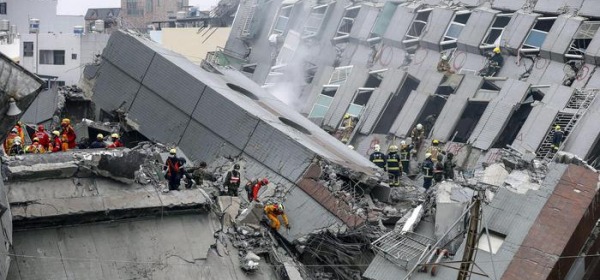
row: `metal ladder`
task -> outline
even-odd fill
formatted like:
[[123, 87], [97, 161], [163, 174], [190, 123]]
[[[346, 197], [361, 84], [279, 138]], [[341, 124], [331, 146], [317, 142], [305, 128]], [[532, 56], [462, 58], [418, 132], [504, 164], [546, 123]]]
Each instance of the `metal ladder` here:
[[243, 10], [242, 20], [243, 18], [244, 22], [240, 35], [242, 36], [240, 37], [248, 37], [246, 38], [252, 37], [252, 24], [256, 10], [258, 5], [257, 0], [247, 1], [246, 7], [247, 8]]
[[[591, 104], [594, 100], [599, 89], [582, 90], [578, 88], [572, 95], [564, 109], [558, 112], [544, 140], [536, 152], [538, 158], [551, 161], [554, 157], [557, 151], [553, 151], [552, 144], [552, 140], [555, 126], [559, 125], [564, 132], [563, 143], [565, 142], [570, 134], [576, 126], [579, 119], [584, 115]], [[558, 151], [562, 150], [562, 144], [558, 150]]]

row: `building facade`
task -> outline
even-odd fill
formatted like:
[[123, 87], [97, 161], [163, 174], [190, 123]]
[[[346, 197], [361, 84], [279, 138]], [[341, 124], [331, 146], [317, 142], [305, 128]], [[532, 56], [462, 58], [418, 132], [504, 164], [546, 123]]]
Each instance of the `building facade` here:
[[161, 22], [176, 18], [178, 11], [183, 11], [185, 7], [189, 5], [189, 0], [121, 0], [121, 17], [123, 21], [123, 26], [126, 28], [142, 30], [146, 30], [148, 26], [155, 22]]
[[[120, 21], [119, 19], [120, 13], [120, 8], [97, 8], [95, 9], [88, 9], [85, 16], [85, 32], [88, 33], [93, 32], [102, 33], [106, 33], [110, 34], [113, 30], [118, 30]], [[103, 20], [103, 26], [98, 28], [97, 24], [99, 23], [98, 20]]]
[[74, 26], [84, 26], [84, 16], [57, 15], [57, 0], [5, 0], [0, 2], [0, 19], [8, 19], [12, 25], [16, 25], [17, 32], [20, 34], [25, 34], [29, 32], [29, 18], [40, 19], [39, 30], [40, 33], [72, 33]]

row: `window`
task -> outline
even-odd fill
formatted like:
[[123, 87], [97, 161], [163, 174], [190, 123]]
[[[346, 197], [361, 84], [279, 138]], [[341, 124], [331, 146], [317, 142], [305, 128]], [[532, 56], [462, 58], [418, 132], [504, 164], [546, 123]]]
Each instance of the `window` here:
[[379, 14], [377, 18], [369, 36], [368, 42], [373, 43], [379, 42], [384, 34], [399, 4], [394, 2], [386, 2], [382, 10]]
[[[505, 235], [491, 231], [484, 230], [480, 237], [479, 238], [477, 246], [478, 249], [495, 254], [497, 253], [504, 241], [506, 237], [506, 235]], [[489, 231], [489, 235], [487, 234]], [[490, 249], [491, 246], [491, 251]]]
[[328, 110], [339, 87], [337, 86], [332, 86], [326, 85], [323, 89], [321, 93], [317, 98], [317, 100], [313, 106], [309, 114], [308, 118], [324, 118], [324, 117]]
[[600, 22], [596, 21], [586, 21], [582, 23], [573, 37], [570, 46], [565, 55], [565, 57], [575, 59], [583, 59], [586, 50], [591, 42], [593, 38], [600, 26]]
[[460, 35], [470, 16], [472, 12], [468, 11], [457, 11], [454, 16], [452, 21], [448, 27], [444, 36], [440, 44], [443, 50], [451, 49], [456, 48], [457, 44], [457, 40]]
[[491, 49], [495, 47], [500, 45], [500, 43], [504, 29], [510, 21], [512, 14], [498, 14], [495, 18], [492, 24], [480, 46], [480, 49], [484, 50]]
[[7, 14], [7, 3], [0, 3], [0, 14]]
[[417, 14], [404, 38], [403, 43], [405, 47], [409, 47], [414, 45], [420, 40], [421, 36], [427, 25], [432, 9], [424, 9], [417, 11]]
[[142, 16], [143, 14], [143, 10], [138, 5], [138, 0], [127, 0], [126, 4], [127, 14], [127, 15], [138, 16]]
[[147, 13], [151, 13], [153, 12], [153, 8], [154, 6], [153, 0], [146, 0], [146, 4], [145, 11]]
[[77, 58], [77, 54], [75, 54], [73, 53], [71, 57], [72, 57], [72, 60], [76, 60]]
[[339, 67], [335, 68], [330, 78], [329, 83], [331, 85], [340, 85], [344, 83], [347, 79], [351, 72], [353, 68], [353, 66], [342, 66], [344, 67]]
[[54, 65], [65, 65], [65, 51], [63, 50], [40, 50], [39, 53], [39, 64]]
[[303, 28], [302, 35], [303, 39], [314, 37], [318, 35], [320, 31], [323, 22], [329, 6], [329, 4], [325, 4], [323, 5], [316, 6], [312, 8], [308, 18]]
[[34, 43], [32, 42], [24, 42], [23, 45], [23, 56], [26, 57], [33, 57], [34, 53]]
[[282, 6], [279, 12], [279, 15], [274, 25], [272, 33], [277, 34], [281, 34], [285, 33], [292, 11], [294, 4], [283, 6]]
[[281, 49], [276, 59], [275, 66], [279, 66], [286, 65], [291, 62], [294, 56], [296, 49], [300, 43], [300, 35], [296, 32], [290, 31], [287, 36]]
[[350, 104], [346, 113], [353, 117], [355, 117], [360, 118], [375, 88], [359, 88], [356, 92], [353, 102]]
[[336, 34], [333, 40], [336, 41], [340, 41], [349, 37], [352, 28], [356, 17], [357, 17], [360, 10], [360, 6], [353, 6], [345, 9], [345, 12], [338, 26]]
[[539, 17], [534, 26], [530, 31], [525, 41], [520, 49], [520, 52], [525, 53], [539, 53], [540, 49], [543, 44], [548, 33], [552, 27], [557, 17]]

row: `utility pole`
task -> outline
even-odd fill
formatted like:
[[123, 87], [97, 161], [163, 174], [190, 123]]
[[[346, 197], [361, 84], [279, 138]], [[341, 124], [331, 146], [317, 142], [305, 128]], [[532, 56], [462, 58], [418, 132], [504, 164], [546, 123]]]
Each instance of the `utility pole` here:
[[485, 197], [485, 192], [484, 188], [477, 187], [476, 190], [477, 194], [473, 198], [473, 206], [470, 211], [470, 215], [469, 224], [465, 246], [465, 250], [463, 256], [458, 275], [457, 280], [464, 280], [469, 279], [476, 251], [477, 239], [479, 224], [481, 217], [481, 203]]

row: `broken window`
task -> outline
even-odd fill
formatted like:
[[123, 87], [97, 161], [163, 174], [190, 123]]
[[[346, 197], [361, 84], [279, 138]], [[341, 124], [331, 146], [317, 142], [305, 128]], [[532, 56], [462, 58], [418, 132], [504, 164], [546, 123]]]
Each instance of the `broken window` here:
[[285, 5], [280, 8], [279, 14], [274, 24], [273, 29], [273, 34], [282, 34], [286, 31], [289, 21], [294, 5], [295, 4], [288, 4], [290, 5]]
[[485, 50], [491, 49], [495, 47], [500, 45], [501, 40], [504, 29], [508, 24], [513, 14], [498, 14], [495, 18], [485, 37], [480, 46], [480, 49]]
[[453, 139], [454, 142], [466, 143], [470, 137], [472, 132], [475, 128], [480, 118], [484, 112], [487, 107], [489, 102], [473, 101], [469, 101], [458, 122], [455, 127], [454, 131], [455, 131]]
[[312, 8], [307, 20], [303, 28], [302, 35], [302, 39], [311, 38], [317, 36], [319, 33], [328, 10], [330, 4], [326, 4], [322, 5], [319, 5]]
[[405, 47], [410, 47], [417, 44], [424, 32], [428, 22], [432, 9], [428, 7], [428, 9], [417, 10], [417, 14], [404, 38], [403, 43]]
[[565, 55], [565, 57], [573, 59], [583, 59], [586, 50], [591, 42], [593, 38], [600, 26], [600, 22], [596, 21], [586, 21], [582, 23], [573, 37], [570, 46]]
[[520, 52], [525, 53], [539, 53], [540, 49], [543, 44], [548, 33], [552, 27], [557, 17], [539, 17], [534, 26], [530, 31], [525, 41], [520, 49]]
[[359, 88], [356, 92], [353, 100], [351, 104], [350, 104], [346, 113], [353, 117], [360, 118], [363, 113], [366, 106], [375, 88]]
[[502, 234], [492, 231], [484, 229], [478, 240], [477, 247], [478, 249], [494, 254], [496, 254], [502, 245], [507, 235]]
[[32, 42], [24, 42], [23, 45], [23, 56], [26, 57], [33, 57], [34, 53], [34, 43]]
[[65, 51], [63, 50], [40, 50], [39, 53], [39, 64], [54, 65], [65, 65]]
[[305, 62], [304, 67], [305, 82], [308, 84], [312, 83], [313, 80], [316, 73], [318, 69], [317, 65], [310, 62]]
[[544, 97], [544, 93], [539, 90], [535, 88], [531, 88], [528, 93], [520, 104], [516, 110], [511, 116], [504, 128], [502, 132], [492, 147], [495, 148], [504, 148], [508, 145], [512, 145], [513, 141], [516, 139], [519, 132], [523, 126], [533, 108], [533, 107], [530, 105], [536, 101], [541, 101]]
[[339, 85], [343, 84], [351, 73], [353, 66], [341, 66], [343, 67], [338, 67], [334, 69], [333, 73], [332, 73], [328, 84], [333, 85]]
[[297, 48], [300, 43], [300, 37], [299, 33], [290, 31], [287, 36], [281, 49], [276, 59], [275, 66], [284, 66], [288, 64], [293, 58]]
[[380, 41], [386, 30], [397, 8], [400, 3], [390, 2], [386, 2], [381, 12], [379, 13], [371, 32], [367, 41], [371, 43], [376, 43]]
[[[414, 127], [416, 124], [420, 123], [425, 125], [425, 132], [428, 133], [432, 130], [434, 123], [430, 123], [429, 119], [430, 120], [436, 120], [446, 103], [448, 96], [438, 95], [431, 95], [428, 99], [419, 116], [416, 122], [410, 127]], [[409, 133], [410, 131], [405, 132]]]
[[360, 6], [352, 6], [345, 9], [345, 12], [338, 26], [336, 34], [334, 38], [333, 37], [334, 42], [340, 41], [345, 39], [349, 37], [352, 28], [356, 17], [357, 17], [360, 10]]
[[467, 10], [465, 11], [458, 11], [456, 12], [452, 21], [448, 27], [442, 40], [440, 44], [443, 50], [451, 49], [456, 48], [457, 44], [458, 37], [459, 37], [471, 14], [471, 12]]
[[380, 70], [376, 70], [369, 72], [369, 75], [364, 87], [369, 88], [378, 88], [383, 78], [383, 73], [388, 70], [386, 69], [382, 69]]
[[339, 87], [340, 86], [324, 86], [323, 91], [319, 95], [309, 114], [308, 118], [324, 118], [328, 110]]
[[401, 87], [392, 95], [387, 103], [385, 108], [383, 112], [374, 129], [373, 133], [382, 134], [387, 134], [390, 130], [412, 91], [416, 90], [419, 84], [418, 80], [408, 75], [407, 75]]

